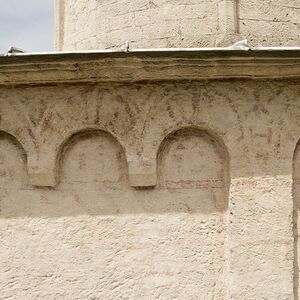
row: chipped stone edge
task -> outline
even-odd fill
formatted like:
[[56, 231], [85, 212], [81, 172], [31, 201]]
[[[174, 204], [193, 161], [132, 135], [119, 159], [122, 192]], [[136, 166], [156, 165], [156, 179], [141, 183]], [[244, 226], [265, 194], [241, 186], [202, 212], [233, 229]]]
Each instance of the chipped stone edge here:
[[7, 85], [13, 86], [20, 85], [33, 85], [67, 83], [121, 82], [158, 81], [169, 80], [204, 80], [213, 79], [246, 78], [256, 79], [265, 78], [300, 78], [300, 48], [273, 48], [246, 50], [236, 50], [228, 48], [221, 48], [207, 49], [139, 49], [128, 52], [120, 51], [100, 51], [41, 53], [25, 53], [9, 56], [0, 56], [0, 86]]

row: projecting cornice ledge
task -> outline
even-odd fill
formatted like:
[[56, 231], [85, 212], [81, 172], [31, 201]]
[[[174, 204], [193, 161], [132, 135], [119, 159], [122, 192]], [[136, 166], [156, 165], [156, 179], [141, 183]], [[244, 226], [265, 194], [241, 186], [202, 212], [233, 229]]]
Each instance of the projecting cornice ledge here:
[[247, 78], [257, 79], [296, 78], [300, 78], [300, 49], [294, 50], [251, 50], [247, 51], [239, 50], [176, 50], [151, 50], [124, 52], [96, 52], [66, 53], [22, 54], [10, 56], [0, 56], [0, 85], [33, 85], [48, 84], [69, 83], [118, 82], [161, 81], [168, 80], [205, 80], [214, 79]]

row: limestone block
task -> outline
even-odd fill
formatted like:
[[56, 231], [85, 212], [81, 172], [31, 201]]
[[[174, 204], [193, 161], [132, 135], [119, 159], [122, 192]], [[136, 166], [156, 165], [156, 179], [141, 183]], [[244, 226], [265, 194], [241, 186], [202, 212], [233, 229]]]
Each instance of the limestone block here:
[[133, 187], [140, 188], [153, 187], [156, 185], [157, 179], [156, 165], [156, 161], [142, 160], [138, 158], [134, 159], [129, 158], [128, 164], [129, 170], [130, 185]]
[[[39, 187], [55, 187], [57, 184], [57, 174], [56, 163], [55, 158], [47, 164], [47, 162], [37, 159], [37, 157], [33, 156], [28, 156], [27, 167], [28, 174], [29, 178], [29, 183], [34, 186]], [[51, 155], [50, 153], [49, 156]]]

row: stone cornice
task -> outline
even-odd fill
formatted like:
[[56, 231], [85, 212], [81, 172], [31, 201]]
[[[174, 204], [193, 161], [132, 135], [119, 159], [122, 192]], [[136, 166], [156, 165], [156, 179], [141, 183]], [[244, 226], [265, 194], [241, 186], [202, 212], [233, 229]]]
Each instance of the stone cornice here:
[[121, 82], [162, 81], [167, 80], [198, 80], [244, 78], [259, 79], [300, 78], [300, 49], [290, 50], [251, 50], [247, 51], [231, 50], [189, 50], [152, 51], [112, 52], [53, 53], [37, 54], [26, 54], [10, 56], [0, 56], [0, 85], [14, 86], [19, 85], [34, 85], [68, 83]]

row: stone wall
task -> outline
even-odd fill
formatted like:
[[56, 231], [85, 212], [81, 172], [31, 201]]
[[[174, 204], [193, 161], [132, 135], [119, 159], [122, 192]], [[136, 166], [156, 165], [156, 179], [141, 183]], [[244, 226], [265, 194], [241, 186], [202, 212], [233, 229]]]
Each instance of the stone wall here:
[[[157, 47], [177, 47], [183, 44], [194, 46], [198, 45], [203, 47], [211, 45], [214, 41], [214, 34], [217, 30], [218, 22], [217, 15], [218, 5], [217, 1], [176, 1], [120, 1], [109, 0], [105, 1], [94, 1], [86, 0], [82, 1], [72, 0], [68, 0], [64, 5], [64, 10], [65, 19], [64, 28], [59, 30], [65, 30], [64, 49], [104, 49], [119, 48], [124, 46], [125, 42], [129, 41], [132, 47], [145, 48], [154, 46]], [[201, 38], [195, 41], [195, 32], [198, 32]]]
[[[294, 232], [297, 238], [298, 153], [295, 149], [300, 137], [299, 81], [246, 80], [208, 81], [109, 84], [0, 87], [1, 124], [0, 155], [0, 235], [1, 239], [0, 268], [0, 298], [15, 299], [237, 299], [293, 299], [298, 287], [298, 244], [293, 237], [293, 210], [294, 214]], [[294, 175], [294, 201], [292, 196], [293, 171]]]
[[300, 2], [296, 0], [281, 1], [275, 0], [240, 0], [239, 16], [240, 18], [240, 31], [241, 35], [247, 37], [251, 45], [264, 46], [300, 46]]
[[243, 38], [247, 38], [253, 47], [262, 46], [300, 46], [300, 8], [298, 0], [281, 1], [275, 0], [220, 0], [178, 0], [174, 1], [150, 0], [121, 1], [109, 0], [102, 1], [94, 0], [56, 0], [57, 31], [56, 36], [56, 50], [84, 50], [107, 49], [119, 49], [125, 46], [127, 40], [132, 48], [177, 48], [226, 46]]

